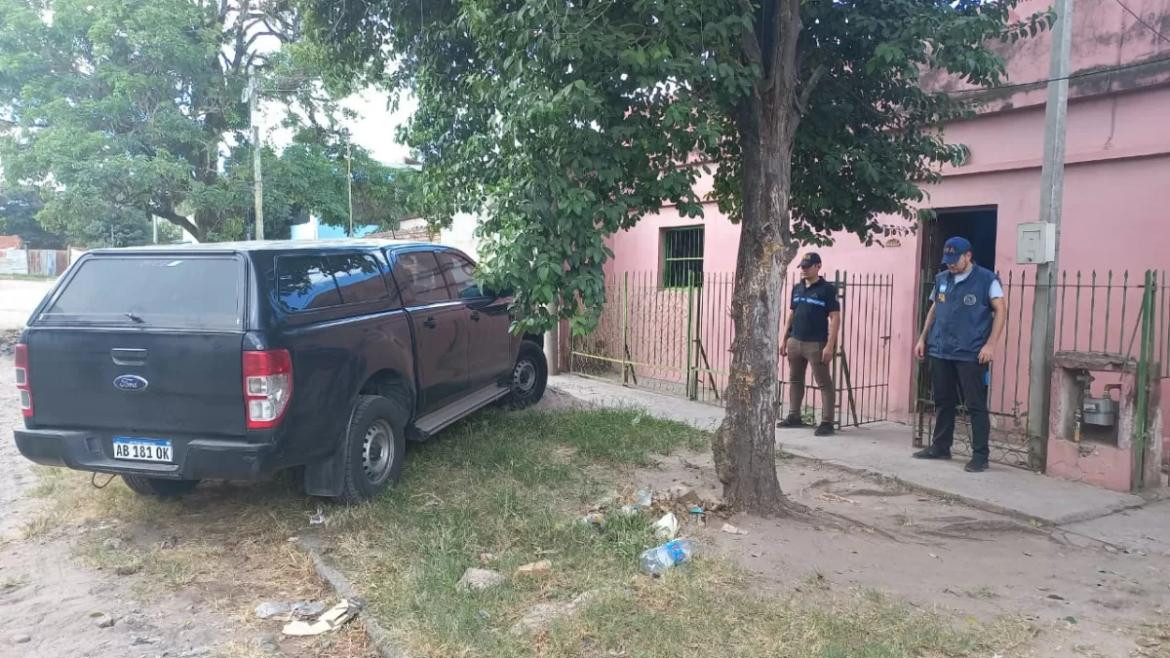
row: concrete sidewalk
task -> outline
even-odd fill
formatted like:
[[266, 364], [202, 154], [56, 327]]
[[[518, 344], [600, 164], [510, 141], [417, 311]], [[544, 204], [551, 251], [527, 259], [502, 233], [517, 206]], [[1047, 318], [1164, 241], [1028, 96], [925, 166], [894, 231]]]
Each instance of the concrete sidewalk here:
[[[974, 507], [1056, 525], [1087, 521], [1145, 505], [1141, 497], [1113, 492], [1083, 484], [1048, 477], [1012, 467], [993, 465], [988, 472], [973, 474], [963, 471], [963, 461], [935, 462], [912, 459], [911, 431], [907, 426], [893, 423], [880, 423], [845, 430], [832, 437], [814, 437], [811, 429], [777, 429], [777, 444], [787, 453], [854, 471], [892, 479], [916, 489], [954, 498]], [[549, 386], [580, 400], [600, 406], [636, 408], [660, 418], [678, 421], [705, 430], [716, 429], [724, 416], [722, 408], [574, 375], [551, 377]]]

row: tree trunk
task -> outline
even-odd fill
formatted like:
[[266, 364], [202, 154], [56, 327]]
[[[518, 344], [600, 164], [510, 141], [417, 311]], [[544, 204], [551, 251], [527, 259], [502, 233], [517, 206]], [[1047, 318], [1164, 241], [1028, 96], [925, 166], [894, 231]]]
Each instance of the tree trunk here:
[[738, 108], [737, 121], [743, 160], [741, 232], [731, 310], [735, 333], [724, 421], [713, 439], [713, 452], [726, 503], [737, 509], [760, 514], [776, 514], [784, 509], [784, 499], [776, 471], [775, 448], [780, 303], [786, 296], [784, 273], [798, 248], [791, 238], [788, 214], [793, 143], [799, 115], [796, 94], [797, 71], [796, 42], [800, 29], [798, 0], [765, 2], [758, 14], [752, 43], [744, 47], [749, 58], [759, 57], [764, 73], [752, 93]]

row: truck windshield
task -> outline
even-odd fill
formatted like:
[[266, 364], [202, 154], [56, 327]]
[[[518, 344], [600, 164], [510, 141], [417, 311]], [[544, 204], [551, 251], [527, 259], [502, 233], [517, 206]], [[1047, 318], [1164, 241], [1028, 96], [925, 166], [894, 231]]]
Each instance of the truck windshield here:
[[208, 257], [162, 256], [98, 256], [85, 261], [53, 302], [39, 315], [38, 324], [97, 324], [221, 330], [239, 330], [242, 326], [241, 279], [244, 271], [240, 262], [231, 256]]

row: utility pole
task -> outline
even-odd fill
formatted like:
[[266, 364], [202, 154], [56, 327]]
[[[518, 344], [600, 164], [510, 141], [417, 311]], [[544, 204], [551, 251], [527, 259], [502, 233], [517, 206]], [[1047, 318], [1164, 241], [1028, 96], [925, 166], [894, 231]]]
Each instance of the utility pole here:
[[254, 198], [255, 228], [255, 240], [264, 240], [263, 193], [261, 151], [259, 117], [258, 112], [259, 88], [259, 81], [254, 71], [250, 76], [246, 94], [248, 98], [253, 152]]
[[351, 161], [351, 146], [347, 136], [346, 145], [347, 181], [348, 207], [349, 220], [347, 237], [352, 237], [354, 229], [353, 222], [352, 176]]
[[158, 218], [156, 215], [152, 215], [152, 244], [158, 244]]
[[1033, 468], [1041, 470], [1046, 462], [1046, 453], [1050, 400], [1051, 372], [1056, 320], [1056, 280], [1058, 269], [1065, 158], [1067, 111], [1071, 48], [1073, 0], [1055, 0], [1056, 21], [1053, 28], [1046, 107], [1039, 221], [1048, 224], [1055, 237], [1055, 250], [1052, 261], [1037, 264], [1036, 284], [1032, 315], [1028, 413], [1029, 457]]

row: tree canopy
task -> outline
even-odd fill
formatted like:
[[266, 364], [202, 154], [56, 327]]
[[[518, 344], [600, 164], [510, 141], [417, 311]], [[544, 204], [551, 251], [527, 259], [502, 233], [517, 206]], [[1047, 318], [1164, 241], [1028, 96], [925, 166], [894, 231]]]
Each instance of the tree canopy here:
[[[292, 145], [278, 153], [265, 147], [265, 216], [269, 236], [287, 235], [289, 221], [307, 212], [317, 213], [328, 223], [348, 222], [345, 134], [338, 121], [345, 113], [294, 55], [300, 34], [300, 15], [287, 0], [152, 0], [146, 3], [117, 0], [0, 0], [0, 159], [5, 187], [34, 189], [44, 202], [36, 217], [47, 229], [90, 244], [103, 244], [105, 235], [139, 235], [153, 214], [187, 230], [199, 240], [238, 239], [247, 235], [252, 219], [252, 159], [248, 107], [242, 96], [250, 73], [256, 73], [267, 105], [284, 111], [282, 124], [296, 133]], [[353, 170], [365, 176], [355, 186], [355, 205], [381, 224], [393, 224], [402, 211], [379, 200], [394, 200], [400, 178], [360, 148], [352, 147]]]
[[[738, 0], [634, 0], [629, 2], [517, 3], [492, 0], [372, 0], [344, 3], [306, 0], [309, 36], [324, 47], [327, 63], [359, 82], [381, 82], [419, 97], [419, 108], [403, 135], [425, 163], [422, 183], [430, 216], [442, 220], [461, 210], [482, 213], [486, 273], [496, 284], [521, 291], [517, 301], [527, 324], [548, 326], [544, 309], [555, 300], [584, 330], [603, 301], [601, 266], [608, 256], [604, 238], [669, 205], [688, 218], [704, 214], [694, 183], [705, 171], [715, 174], [715, 201], [736, 221], [742, 214], [741, 104], [771, 63], [760, 58], [769, 45], [754, 37], [765, 17], [761, 6]], [[840, 230], [868, 239], [901, 228], [881, 221], [887, 214], [912, 219], [926, 184], [936, 181], [940, 166], [962, 161], [964, 148], [946, 142], [941, 123], [970, 111], [968, 105], [918, 84], [923, 72], [940, 69], [975, 85], [995, 84], [1003, 74], [1003, 63], [988, 44], [1042, 22], [1042, 15], [1015, 26], [1008, 19], [1016, 1], [810, 0], [800, 3], [801, 32], [793, 47], [798, 67], [800, 121], [793, 149], [790, 241], [827, 243]]]
[[20, 237], [27, 248], [38, 249], [61, 249], [67, 246], [67, 241], [61, 236], [44, 230], [35, 217], [43, 205], [38, 196], [32, 191], [24, 190], [0, 193], [0, 235], [16, 235]]

